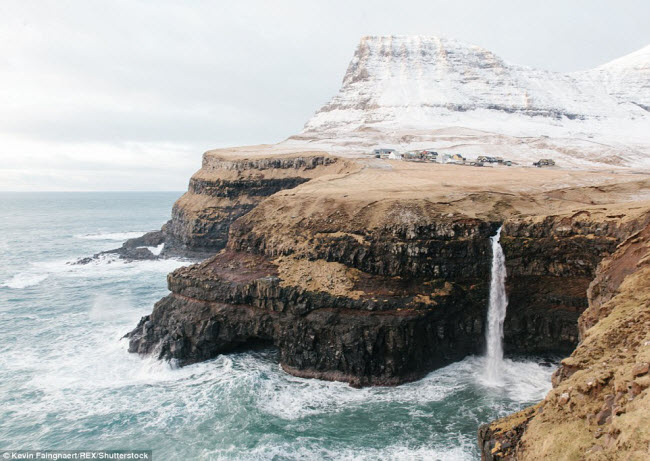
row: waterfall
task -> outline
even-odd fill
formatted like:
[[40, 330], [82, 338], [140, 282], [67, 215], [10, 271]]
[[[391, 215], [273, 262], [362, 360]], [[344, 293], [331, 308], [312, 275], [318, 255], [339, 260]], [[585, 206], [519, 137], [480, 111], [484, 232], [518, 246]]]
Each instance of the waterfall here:
[[492, 245], [492, 260], [490, 290], [486, 336], [487, 349], [486, 366], [486, 377], [489, 382], [497, 382], [501, 379], [503, 364], [503, 345], [502, 343], [504, 334], [503, 327], [508, 302], [505, 289], [506, 269], [504, 252], [499, 242], [502, 226], [491, 239]]

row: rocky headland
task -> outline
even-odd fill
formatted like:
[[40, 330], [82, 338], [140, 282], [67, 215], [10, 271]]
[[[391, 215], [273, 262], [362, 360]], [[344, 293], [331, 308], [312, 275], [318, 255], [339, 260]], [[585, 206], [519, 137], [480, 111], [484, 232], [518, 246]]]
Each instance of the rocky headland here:
[[182, 365], [209, 359], [222, 353], [263, 343], [278, 346], [283, 369], [298, 376], [347, 381], [356, 386], [398, 384], [418, 378], [437, 367], [482, 351], [491, 259], [489, 238], [503, 223], [502, 242], [507, 259], [509, 304], [505, 328], [506, 351], [513, 353], [571, 352], [579, 342], [578, 318], [588, 306], [587, 290], [601, 262], [650, 221], [648, 201], [639, 202], [638, 196], [647, 196], [650, 182], [644, 175], [523, 168], [513, 169], [342, 159], [321, 153], [303, 152], [277, 155], [263, 151], [252, 154], [248, 151], [214, 151], [206, 153], [203, 168], [192, 177], [189, 190], [174, 206], [172, 220], [164, 226], [165, 245], [213, 255], [203, 262], [176, 270], [167, 278], [171, 294], [161, 300], [129, 335], [131, 351], [173, 360]]
[[[171, 219], [160, 230], [150, 232], [140, 237], [129, 239], [119, 248], [99, 253], [89, 258], [82, 259], [78, 263], [86, 263], [102, 255], [111, 254], [127, 260], [134, 260], [179, 257], [201, 260], [213, 255], [226, 246], [230, 225], [238, 218], [251, 210], [267, 197], [279, 191], [293, 188], [316, 177], [342, 173], [358, 167], [351, 163], [321, 151], [304, 151], [294, 152], [271, 146], [265, 146], [208, 151], [203, 156], [202, 166], [190, 179], [187, 192], [173, 204]], [[270, 150], [273, 155], [259, 155]], [[161, 247], [159, 252], [151, 251], [155, 247]]]
[[208, 255], [202, 262], [173, 271], [168, 277], [169, 294], [128, 334], [130, 351], [173, 361], [181, 366], [206, 360], [230, 351], [266, 345], [278, 348], [282, 369], [296, 376], [349, 382], [353, 386], [396, 385], [419, 378], [434, 369], [483, 351], [491, 257], [489, 237], [502, 225], [501, 243], [506, 256], [508, 304], [504, 343], [507, 354], [569, 354], [553, 377], [553, 389], [541, 404], [480, 428], [479, 442], [484, 459], [596, 459], [621, 450], [637, 460], [646, 454], [650, 347], [650, 258], [650, 179], [647, 175], [615, 172], [499, 167], [489, 168], [336, 157], [320, 152], [279, 153], [261, 148], [206, 152], [202, 169], [193, 176], [187, 193], [176, 202], [170, 220], [160, 232], [144, 236], [136, 245], [165, 243], [165, 254]]

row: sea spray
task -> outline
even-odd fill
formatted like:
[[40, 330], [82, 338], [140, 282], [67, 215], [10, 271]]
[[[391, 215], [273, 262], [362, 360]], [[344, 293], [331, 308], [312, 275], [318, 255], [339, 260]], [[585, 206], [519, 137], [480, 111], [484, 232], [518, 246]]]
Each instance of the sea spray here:
[[504, 333], [503, 326], [508, 302], [505, 289], [506, 270], [504, 253], [500, 243], [500, 238], [502, 227], [500, 227], [491, 239], [492, 245], [492, 260], [490, 290], [486, 336], [487, 351], [486, 356], [486, 377], [489, 382], [495, 383], [502, 381], [503, 361], [503, 339]]
[[[177, 369], [153, 356], [144, 358], [127, 352], [128, 341], [119, 339], [167, 293], [166, 274], [189, 261], [166, 260], [126, 262], [111, 256], [83, 266], [66, 263], [108, 247], [106, 242], [75, 238], [101, 229], [114, 233], [153, 228], [166, 220], [177, 193], [78, 193], [68, 194], [30, 193], [1, 202], [0, 215], [5, 241], [11, 242], [2, 255], [0, 284], [19, 274], [48, 276], [44, 281], [23, 289], [0, 288], [0, 377], [4, 392], [0, 392], [0, 440], [11, 440], [15, 446], [32, 446], [35, 442], [53, 449], [64, 449], [71, 439], [80, 446], [154, 446], [163, 459], [321, 459], [431, 459], [474, 460], [480, 458], [476, 437], [476, 421], [489, 421], [542, 400], [551, 387], [552, 368], [540, 367], [536, 361], [505, 362], [504, 385], [499, 392], [487, 392], [475, 383], [484, 379], [484, 357], [471, 356], [433, 372], [421, 380], [396, 387], [351, 388], [345, 383], [298, 378], [281, 371], [278, 350], [235, 353]], [[130, 216], [120, 223], [119, 216]], [[331, 438], [322, 434], [340, 434]]]

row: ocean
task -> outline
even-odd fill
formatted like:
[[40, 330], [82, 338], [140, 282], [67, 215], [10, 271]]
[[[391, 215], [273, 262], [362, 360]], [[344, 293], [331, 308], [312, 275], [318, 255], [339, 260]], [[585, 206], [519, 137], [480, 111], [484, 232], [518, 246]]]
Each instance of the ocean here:
[[173, 260], [130, 262], [107, 258], [85, 265], [70, 265], [78, 258], [120, 246], [123, 240], [159, 228], [169, 217], [172, 203], [181, 193], [164, 192], [158, 193], [0, 193], [0, 440], [0, 449], [132, 449], [153, 450], [154, 460], [379, 460], [479, 460], [476, 433], [479, 425], [539, 401], [548, 392], [553, 369], [539, 365], [536, 358], [506, 360], [505, 381], [496, 387], [484, 378], [484, 357], [474, 356], [431, 373], [422, 380], [396, 387], [354, 389], [345, 384], [297, 378], [281, 371], [276, 350], [240, 352], [182, 368], [128, 353], [126, 340], [122, 339], [167, 291], [166, 274], [189, 261]]

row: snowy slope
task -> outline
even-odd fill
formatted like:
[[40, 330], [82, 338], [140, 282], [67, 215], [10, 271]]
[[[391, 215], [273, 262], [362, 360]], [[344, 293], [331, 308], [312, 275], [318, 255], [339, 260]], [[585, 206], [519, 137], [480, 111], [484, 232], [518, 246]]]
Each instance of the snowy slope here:
[[506, 62], [488, 50], [449, 39], [418, 36], [369, 36], [362, 39], [348, 68], [340, 91], [307, 122], [302, 133], [287, 142], [312, 144], [333, 149], [361, 152], [379, 144], [406, 149], [425, 146], [467, 153], [503, 153], [516, 160], [527, 161], [543, 155], [553, 155], [568, 166], [619, 166], [645, 168], [650, 166], [650, 46], [592, 70], [565, 74], [514, 65]]

